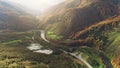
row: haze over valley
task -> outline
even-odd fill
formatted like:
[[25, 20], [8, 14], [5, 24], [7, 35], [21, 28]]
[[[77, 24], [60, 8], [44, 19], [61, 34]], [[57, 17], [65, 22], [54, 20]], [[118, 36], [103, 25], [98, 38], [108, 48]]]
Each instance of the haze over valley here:
[[120, 68], [120, 14], [120, 0], [0, 0], [0, 68]]

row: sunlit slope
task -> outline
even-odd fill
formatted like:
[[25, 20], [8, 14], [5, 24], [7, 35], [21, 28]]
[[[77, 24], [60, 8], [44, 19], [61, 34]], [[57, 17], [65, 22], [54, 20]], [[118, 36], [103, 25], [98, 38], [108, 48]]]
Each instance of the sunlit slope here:
[[42, 20], [41, 21], [40, 28], [42, 27], [47, 30], [49, 31], [53, 31], [54, 33], [60, 35], [58, 34], [67, 35], [71, 35], [81, 30], [85, 29], [85, 28], [94, 24], [101, 21], [113, 16], [117, 14], [118, 12], [118, 8], [117, 3], [118, 3], [117, 1], [119, 0], [116, 0], [114, 3], [113, 0], [106, 0], [108, 1], [102, 0], [69, 0], [71, 1], [67, 0], [66, 1], [54, 7], [46, 12]]
[[[114, 67], [115, 68], [120, 67], [119, 65], [120, 61], [119, 58], [120, 60], [120, 41], [119, 43], [120, 39], [120, 16], [117, 17], [108, 19], [104, 21], [98, 23], [98, 24], [91, 26], [90, 27], [85, 29], [85, 30], [79, 32], [75, 35], [73, 39], [78, 40], [77, 45], [80, 46], [87, 46], [94, 50], [95, 49], [99, 51], [103, 52], [103, 53], [111, 62]], [[89, 54], [89, 50], [88, 50], [85, 52]], [[72, 44], [75, 46], [76, 44], [77, 43]], [[92, 55], [89, 55], [89, 59], [90, 57]], [[93, 62], [92, 60], [89, 62]], [[80, 44], [83, 43], [85, 44]], [[96, 55], [95, 53], [94, 55]]]

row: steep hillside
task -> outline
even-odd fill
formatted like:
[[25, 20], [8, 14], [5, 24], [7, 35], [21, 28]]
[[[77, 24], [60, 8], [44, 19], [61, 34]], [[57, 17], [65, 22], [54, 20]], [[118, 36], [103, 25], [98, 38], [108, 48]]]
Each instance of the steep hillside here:
[[18, 5], [10, 2], [8, 1], [9, 2], [1, 0], [0, 3], [0, 29], [7, 29], [20, 31], [32, 29], [35, 29], [37, 24], [37, 19], [33, 16], [29, 14], [24, 10], [22, 9], [24, 8], [20, 8], [22, 7]]
[[42, 24], [40, 24], [40, 28], [42, 27], [47, 30], [53, 32], [58, 35], [71, 35], [77, 32], [86, 28], [87, 27], [92, 25], [96, 23], [104, 20], [113, 16], [117, 15], [119, 11], [118, 10], [118, 0], [105, 0], [107, 1], [103, 0], [66, 0], [66, 1], [60, 4], [55, 7], [52, 8], [54, 9], [50, 9], [50, 11], [45, 13], [45, 14], [42, 20], [41, 19]]
[[[96, 28], [96, 30], [101, 31], [99, 32], [103, 31], [107, 30], [105, 31], [115, 28], [115, 26], [117, 26], [120, 20], [120, 16], [118, 16], [116, 17], [110, 18], [103, 21], [99, 22], [98, 23], [93, 25], [89, 27], [84, 29], [84, 30], [78, 32], [74, 35], [70, 37], [73, 39], [79, 39], [86, 38], [90, 33], [91, 35], [91, 31], [95, 28]], [[98, 28], [99, 29], [97, 29], [97, 28]]]
[[[88, 61], [90, 57], [91, 59], [92, 57], [92, 55], [90, 53], [90, 51], [95, 51], [94, 50], [94, 49], [103, 53], [111, 62], [114, 67], [114, 68], [118, 68], [120, 67], [119, 62], [120, 64], [120, 42], [119, 44], [120, 38], [120, 16], [112, 18], [111, 18], [104, 21], [100, 22], [97, 24], [91, 26], [87, 28], [86, 29], [79, 32], [73, 37], [71, 37], [75, 40], [66, 44], [70, 45], [68, 46], [73, 46], [73, 47], [77, 46], [77, 47], [81, 52], [81, 49], [84, 54], [84, 52], [88, 55], [89, 55]], [[97, 59], [97, 60], [94, 58], [92, 59], [94, 60], [93, 63], [92, 60], [90, 61], [93, 65], [96, 60], [97, 63], [98, 57]], [[82, 46], [86, 46], [91, 48], [91, 49], [89, 52], [89, 49], [87, 48], [81, 48]], [[94, 53], [93, 55], [96, 56], [97, 52], [96, 54]]]

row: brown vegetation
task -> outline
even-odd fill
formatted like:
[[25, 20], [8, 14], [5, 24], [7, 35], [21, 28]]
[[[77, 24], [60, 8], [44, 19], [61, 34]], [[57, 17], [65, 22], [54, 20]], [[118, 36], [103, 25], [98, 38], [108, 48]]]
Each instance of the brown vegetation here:
[[104, 21], [100, 22], [97, 24], [91, 26], [75, 34], [72, 38], [74, 39], [85, 38], [88, 34], [89, 36], [90, 31], [94, 28], [99, 27], [99, 31], [109, 30], [113, 28], [111, 27], [117, 26], [115, 25], [119, 24], [120, 18], [120, 16], [117, 17], [108, 19]]

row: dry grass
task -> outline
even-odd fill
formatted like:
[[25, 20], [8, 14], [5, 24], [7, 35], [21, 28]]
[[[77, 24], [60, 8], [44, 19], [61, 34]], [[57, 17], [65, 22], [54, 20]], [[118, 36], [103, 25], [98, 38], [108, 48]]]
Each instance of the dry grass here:
[[100, 22], [97, 24], [96, 24], [84, 29], [84, 30], [81, 31], [76, 33], [73, 37], [73, 39], [75, 39], [79, 38], [79, 37], [84, 35], [86, 33], [90, 33], [88, 32], [94, 28], [94, 27], [98, 27], [104, 25], [110, 24], [114, 24], [119, 23], [120, 19], [120, 16], [117, 17], [108, 19], [104, 21]]

